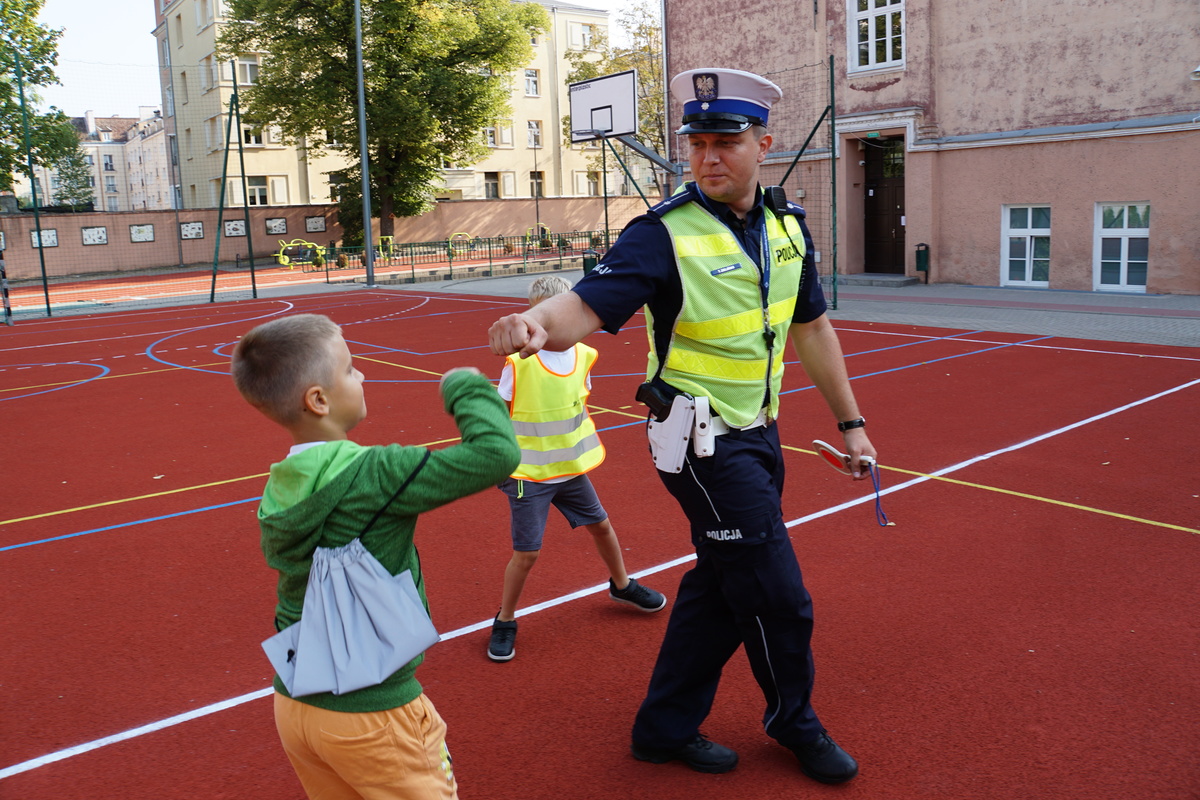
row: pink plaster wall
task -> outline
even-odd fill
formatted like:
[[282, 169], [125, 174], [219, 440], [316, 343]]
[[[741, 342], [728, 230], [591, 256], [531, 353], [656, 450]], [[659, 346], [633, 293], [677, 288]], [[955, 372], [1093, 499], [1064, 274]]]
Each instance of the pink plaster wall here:
[[[217, 227], [216, 209], [169, 211], [41, 215], [41, 229], [57, 231], [58, 246], [44, 248], [47, 276], [131, 271], [176, 265], [212, 265]], [[605, 224], [604, 198], [543, 198], [535, 205], [534, 200], [470, 201], [440, 203], [430, 212], [420, 217], [395, 219], [395, 242], [437, 241], [459, 233], [487, 237], [524, 234], [540, 221], [554, 232], [600, 230]], [[301, 239], [323, 245], [342, 239], [335, 206], [288, 206], [251, 209], [251, 235], [256, 257], [265, 259], [279, 250], [281, 240]], [[33, 214], [0, 215], [0, 231], [4, 231], [6, 270], [10, 280], [41, 278], [41, 266], [30, 232], [36, 229]], [[611, 230], [620, 230], [626, 222], [647, 208], [640, 197], [617, 197], [608, 200], [608, 223]], [[224, 263], [249, 256], [246, 237], [222, 237], [219, 258]], [[177, 222], [204, 222], [204, 239], [177, 240]], [[103, 225], [107, 230], [108, 244], [82, 245], [82, 228]], [[130, 242], [130, 225], [154, 224], [154, 242]], [[270, 235], [265, 232], [266, 218], [286, 218], [287, 234]], [[326, 231], [306, 233], [305, 217], [324, 216]], [[226, 210], [224, 220], [243, 219], [242, 209]], [[374, 238], [379, 238], [378, 219], [373, 224]]]
[[1200, 194], [1194, 182], [1177, 180], [1178, 175], [1200, 175], [1200, 148], [1175, 134], [1112, 138], [907, 154], [906, 187], [932, 187], [932, 191], [909, 191], [907, 237], [910, 247], [921, 240], [931, 244], [931, 281], [986, 285], [1000, 284], [1002, 208], [1005, 204], [1046, 204], [1052, 207], [1050, 289], [1093, 290], [1094, 218], [1097, 203], [1151, 203], [1149, 293], [1200, 294], [1200, 235], [1196, 223], [1196, 209]]

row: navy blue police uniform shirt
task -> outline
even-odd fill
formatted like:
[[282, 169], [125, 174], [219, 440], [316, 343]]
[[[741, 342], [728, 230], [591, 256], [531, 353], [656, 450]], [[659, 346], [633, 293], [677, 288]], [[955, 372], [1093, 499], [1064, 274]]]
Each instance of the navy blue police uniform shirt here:
[[[659, 217], [651, 212], [633, 219], [621, 233], [613, 247], [594, 270], [572, 288], [601, 320], [603, 330], [616, 334], [634, 313], [646, 305], [655, 321], [674, 321], [682, 306], [682, 288], [669, 233]], [[758, 264], [764, 218], [761, 190], [757, 190], [755, 204], [747, 216], [745, 224], [724, 204], [707, 197], [690, 182], [685, 190], [657, 208], [684, 202], [688, 199], [698, 200], [736, 235], [746, 251]], [[825, 313], [827, 306], [814, 266], [812, 241], [806, 226], [802, 225], [806, 254], [792, 320], [796, 324], [810, 322]], [[670, 335], [669, 325], [661, 324], [656, 332], [656, 351], [663, 353]]]

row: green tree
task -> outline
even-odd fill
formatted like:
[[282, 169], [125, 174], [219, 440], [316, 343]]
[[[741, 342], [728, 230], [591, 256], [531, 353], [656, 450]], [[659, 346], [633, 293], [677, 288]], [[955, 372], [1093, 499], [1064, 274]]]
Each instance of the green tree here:
[[86, 160], [85, 153], [78, 145], [54, 164], [58, 185], [53, 198], [56, 205], [71, 206], [73, 210], [80, 210], [79, 207], [95, 202], [94, 190], [92, 186], [93, 172]]
[[[444, 163], [474, 163], [486, 154], [481, 132], [487, 123], [507, 114], [513, 72], [532, 58], [531, 36], [546, 29], [549, 19], [539, 4], [507, 0], [361, 0], [368, 154], [370, 161], [372, 210], [380, 216], [380, 235], [393, 234], [393, 216], [415, 216], [431, 208]], [[246, 89], [240, 100], [246, 123], [278, 126], [287, 142], [305, 142], [311, 157], [330, 150], [347, 158], [339, 217], [344, 226], [356, 207], [361, 218], [361, 166], [358, 160], [357, 86], [353, 3], [349, 0], [228, 0], [227, 10], [230, 20], [220, 37], [218, 53], [225, 60], [249, 52], [263, 55], [257, 84]]]
[[50, 165], [67, 153], [78, 141], [69, 119], [63, 112], [53, 107], [41, 114], [34, 109], [38, 101], [37, 88], [58, 83], [54, 70], [57, 62], [57, 42], [63, 31], [45, 28], [36, 22], [44, 0], [0, 0], [0, 132], [0, 191], [12, 191], [14, 173], [26, 174], [27, 164], [20, 94], [16, 76], [18, 58], [25, 97], [29, 128], [30, 151], [35, 165]]
[[[638, 133], [634, 138], [644, 146], [665, 157], [667, 153], [666, 106], [667, 85], [663, 73], [663, 41], [659, 5], [648, 0], [630, 0], [617, 15], [616, 24], [625, 34], [623, 44], [615, 45], [612, 37], [602, 34], [595, 35], [590, 50], [569, 51], [565, 56], [572, 66], [566, 82], [573, 83], [633, 69], [637, 69]], [[661, 195], [666, 193], [665, 174], [655, 166], [655, 176]], [[570, 140], [570, 122], [568, 117], [563, 124], [564, 138]], [[593, 168], [600, 169], [600, 156], [595, 156]]]

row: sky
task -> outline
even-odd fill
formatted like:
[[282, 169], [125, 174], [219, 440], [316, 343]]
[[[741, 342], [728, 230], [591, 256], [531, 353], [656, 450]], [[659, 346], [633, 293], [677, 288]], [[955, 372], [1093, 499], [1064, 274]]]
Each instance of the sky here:
[[154, 29], [154, 0], [125, 0], [119, 3], [108, 3], [97, 0], [46, 0], [38, 19], [45, 27], [65, 29], [58, 43], [59, 59], [57, 73], [62, 86], [45, 87], [38, 90], [43, 100], [42, 107], [55, 104], [70, 116], [83, 116], [88, 109], [100, 116], [137, 116], [139, 106], [161, 107]]
[[[59, 59], [57, 73], [62, 85], [38, 89], [42, 99], [41, 108], [54, 104], [70, 116], [82, 116], [90, 110], [100, 117], [113, 116], [137, 117], [139, 106], [161, 107], [155, 37], [154, 0], [122, 0], [118, 3], [107, 3], [100, 0], [45, 0], [38, 22], [48, 27], [65, 29], [58, 43]], [[612, 13], [620, 8], [620, 0], [569, 0], [579, 5], [607, 9]]]

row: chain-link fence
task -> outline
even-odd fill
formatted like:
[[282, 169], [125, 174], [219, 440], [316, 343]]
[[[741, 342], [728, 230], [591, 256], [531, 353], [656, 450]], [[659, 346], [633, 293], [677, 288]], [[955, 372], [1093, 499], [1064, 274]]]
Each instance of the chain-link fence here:
[[[258, 58], [220, 62], [209, 56], [188, 64], [168, 40], [172, 65], [161, 68], [95, 64], [84, 77], [71, 78], [75, 107], [67, 108], [88, 167], [88, 201], [63, 204], [63, 173], [57, 165], [36, 167], [32, 180], [20, 170], [12, 196], [0, 198], [0, 235], [13, 317], [89, 313], [110, 308], [253, 298], [262, 289], [301, 282], [367, 280], [361, 247], [347, 248], [335, 203], [350, 151], [317, 153], [304, 142], [286, 142], [275, 126], [249, 124], [238, 115], [237, 91], [256, 79]], [[622, 149], [620, 158], [595, 148], [596, 163], [607, 159], [606, 170], [565, 175], [554, 185], [541, 183], [548, 154], [513, 146], [511, 180], [501, 180], [500, 203], [488, 199], [486, 174], [478, 173], [480, 199], [440, 204], [430, 219], [395, 219], [394, 235], [382, 238], [376, 222], [378, 277], [394, 281], [449, 278], [462, 274], [579, 266], [585, 249], [603, 250], [642, 202], [637, 196], [646, 193], [655, 202], [653, 175], [643, 157]], [[115, 87], [136, 81], [144, 87], [145, 103], [129, 109]], [[31, 114], [46, 107], [32, 91], [27, 100]], [[537, 186], [516, 179], [527, 166]]]
[[[833, 146], [835, 121], [833, 117], [834, 100], [831, 79], [832, 61], [794, 67], [763, 74], [782, 89], [783, 99], [771, 112], [769, 131], [772, 137], [771, 149], [760, 171], [763, 186], [783, 185], [789, 199], [805, 207], [808, 225], [814, 241], [816, 267], [824, 280], [832, 283], [837, 269], [837, 250]], [[686, 160], [685, 137], [675, 136], [673, 144], [675, 159]], [[836, 282], [828, 296], [832, 306], [836, 309]]]

